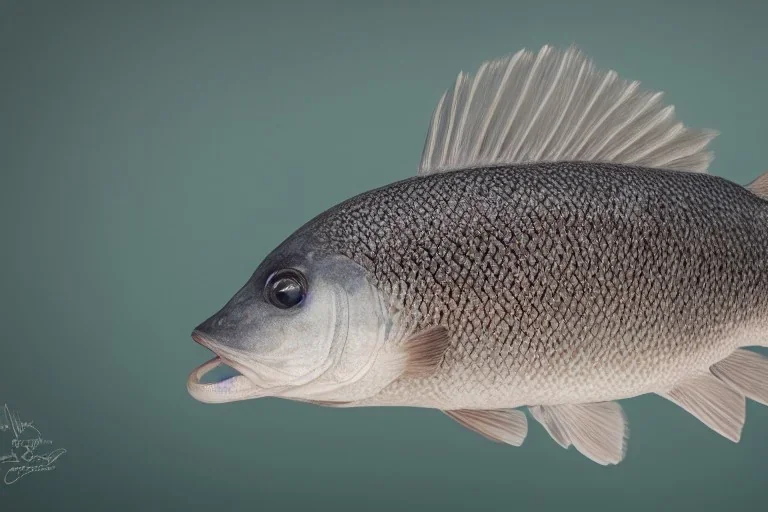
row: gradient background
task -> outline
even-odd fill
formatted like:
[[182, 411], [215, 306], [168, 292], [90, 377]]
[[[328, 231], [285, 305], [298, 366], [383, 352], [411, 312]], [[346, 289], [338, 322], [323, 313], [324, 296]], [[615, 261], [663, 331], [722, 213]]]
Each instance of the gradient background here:
[[55, 470], [0, 489], [1, 511], [68, 510], [389, 510], [765, 510], [768, 493], [768, 409], [751, 402], [741, 444], [731, 444], [670, 403], [651, 395], [623, 402], [632, 428], [627, 458], [619, 467], [599, 467], [573, 450], [563, 451], [534, 422], [522, 448], [501, 447], [465, 430], [436, 411], [394, 408], [335, 410], [271, 399], [215, 406], [196, 403], [184, 390], [187, 373], [211, 355], [188, 338], [192, 328], [220, 307], [245, 282], [262, 258], [304, 221], [351, 195], [414, 175], [432, 108], [460, 69], [474, 71], [482, 61], [528, 47], [577, 43], [599, 64], [665, 92], [686, 124], [720, 129], [712, 172], [745, 184], [767, 168], [768, 3], [703, 1], [585, 2], [519, 1], [475, 2], [138, 2], [0, 1], [0, 105], [0, 397], [67, 452]]

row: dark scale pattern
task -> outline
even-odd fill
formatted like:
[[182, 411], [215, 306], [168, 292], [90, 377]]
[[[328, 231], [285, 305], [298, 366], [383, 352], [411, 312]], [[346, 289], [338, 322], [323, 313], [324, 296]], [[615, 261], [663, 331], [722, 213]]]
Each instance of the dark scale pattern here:
[[309, 226], [322, 248], [343, 254], [363, 266], [380, 289], [396, 296], [406, 311], [418, 314], [418, 326], [447, 325], [454, 338], [438, 376], [396, 383], [383, 393], [392, 401], [408, 395], [418, 402], [470, 405], [504, 405], [620, 398], [670, 385], [696, 369], [704, 368], [728, 354], [747, 334], [765, 326], [768, 217], [766, 203], [738, 185], [710, 175], [592, 163], [567, 162], [457, 171], [410, 179], [351, 198], [318, 218]]

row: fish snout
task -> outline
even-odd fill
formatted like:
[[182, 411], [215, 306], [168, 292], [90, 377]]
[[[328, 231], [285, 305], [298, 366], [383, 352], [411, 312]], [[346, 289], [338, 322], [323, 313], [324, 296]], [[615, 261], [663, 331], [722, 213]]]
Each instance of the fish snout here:
[[194, 329], [191, 335], [192, 339], [197, 343], [206, 348], [212, 349], [212, 342], [207, 336], [200, 328], [199, 326]]

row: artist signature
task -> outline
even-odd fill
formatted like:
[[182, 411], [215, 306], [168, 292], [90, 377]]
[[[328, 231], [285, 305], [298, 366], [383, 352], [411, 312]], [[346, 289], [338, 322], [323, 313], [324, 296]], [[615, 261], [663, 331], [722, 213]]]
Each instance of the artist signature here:
[[50, 446], [53, 442], [42, 438], [41, 432], [34, 426], [32, 421], [23, 421], [17, 412], [11, 411], [6, 403], [0, 413], [0, 432], [10, 431], [13, 436], [10, 443], [10, 452], [2, 455], [3, 447], [0, 445], [0, 472], [5, 469], [3, 481], [6, 485], [11, 485], [30, 473], [52, 471], [55, 467], [54, 462], [61, 456], [66, 453], [65, 449], [61, 448], [46, 452], [37, 449], [44, 446]]

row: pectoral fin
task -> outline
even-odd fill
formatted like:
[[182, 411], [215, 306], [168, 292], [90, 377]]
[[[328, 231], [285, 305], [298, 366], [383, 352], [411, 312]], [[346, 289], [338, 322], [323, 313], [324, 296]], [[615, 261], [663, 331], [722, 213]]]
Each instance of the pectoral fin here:
[[405, 340], [404, 345], [404, 353], [406, 358], [404, 376], [419, 377], [428, 376], [432, 374], [436, 371], [442, 360], [445, 352], [449, 346], [451, 341], [449, 331], [444, 327], [438, 326], [423, 330], [412, 335]]
[[447, 415], [463, 426], [493, 441], [518, 446], [522, 444], [527, 434], [527, 418], [522, 411], [511, 409], [502, 409], [498, 410], [448, 410], [442, 411]]
[[385, 346], [379, 355], [375, 364], [379, 366], [385, 373], [405, 378], [422, 378], [431, 376], [438, 370], [446, 351], [451, 344], [452, 339], [449, 331], [444, 326], [435, 326], [406, 334], [400, 339]]
[[601, 465], [617, 464], [624, 458], [628, 433], [627, 423], [620, 404], [614, 402], [602, 402], [598, 403], [553, 405], [549, 406], [531, 406], [529, 409], [534, 418], [541, 423], [557, 443], [566, 448], [572, 445], [582, 454]]

